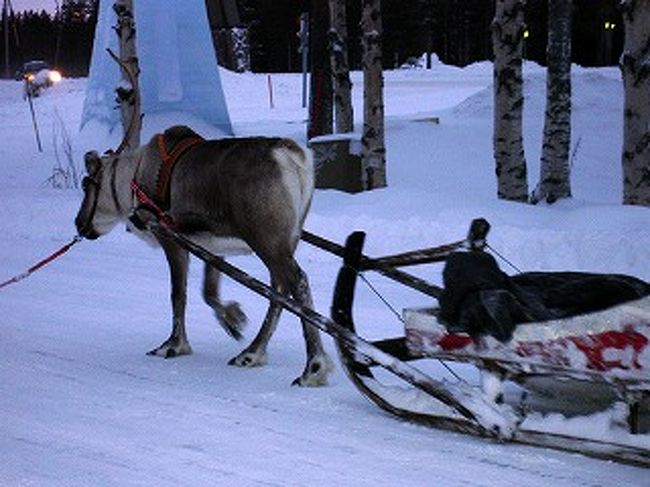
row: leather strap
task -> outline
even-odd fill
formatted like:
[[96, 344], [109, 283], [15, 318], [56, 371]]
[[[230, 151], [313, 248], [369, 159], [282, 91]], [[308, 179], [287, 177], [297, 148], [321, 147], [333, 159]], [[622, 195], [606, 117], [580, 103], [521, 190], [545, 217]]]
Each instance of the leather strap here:
[[169, 209], [170, 203], [170, 183], [173, 170], [176, 163], [182, 155], [198, 144], [202, 143], [206, 140], [199, 136], [191, 136], [184, 139], [176, 145], [172, 151], [168, 152], [163, 134], [157, 134], [157, 141], [162, 162], [158, 172], [156, 187], [155, 200], [163, 211]]

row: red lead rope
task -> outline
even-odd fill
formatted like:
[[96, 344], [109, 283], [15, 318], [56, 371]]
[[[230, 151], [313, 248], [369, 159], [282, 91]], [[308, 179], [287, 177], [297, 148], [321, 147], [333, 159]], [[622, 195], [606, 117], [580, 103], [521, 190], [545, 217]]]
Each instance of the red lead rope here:
[[171, 229], [174, 225], [173, 219], [160, 208], [147, 194], [137, 183], [134, 178], [130, 184], [132, 190], [135, 195], [138, 202], [154, 214], [158, 219], [162, 223]]
[[30, 267], [28, 270], [0, 284], [0, 289], [11, 284], [16, 283], [26, 278], [34, 272], [64, 254], [74, 245], [82, 240], [81, 236], [77, 235], [72, 240], [72, 241], [60, 248], [49, 256]]

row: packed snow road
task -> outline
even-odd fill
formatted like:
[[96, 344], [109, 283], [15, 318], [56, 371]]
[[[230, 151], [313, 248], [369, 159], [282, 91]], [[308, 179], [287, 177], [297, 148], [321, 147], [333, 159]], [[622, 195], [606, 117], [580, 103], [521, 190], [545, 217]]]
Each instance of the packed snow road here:
[[[299, 320], [285, 313], [270, 347], [269, 365], [260, 369], [239, 369], [225, 364], [245, 346], [226, 337], [200, 296], [201, 267], [193, 263], [187, 317], [193, 355], [167, 361], [144, 354], [167, 337], [171, 325], [167, 268], [161, 253], [118, 229], [96, 242], [85, 241], [29, 279], [0, 291], [0, 486], [252, 485], [269, 486], [391, 485], [589, 487], [648, 486], [647, 470], [550, 450], [502, 444], [400, 422], [378, 410], [359, 395], [338, 367], [328, 387], [313, 389], [289, 387], [305, 363]], [[490, 147], [490, 65], [477, 65], [463, 70], [437, 65], [431, 72], [387, 72], [389, 189], [355, 196], [329, 191], [317, 191], [306, 228], [340, 242], [356, 228], [368, 231], [367, 254], [380, 255], [462, 239], [472, 217], [484, 216], [494, 224], [490, 242], [525, 270], [568, 269], [630, 273], [649, 280], [650, 238], [647, 209], [618, 206], [621, 103], [620, 84], [607, 70], [575, 70], [577, 108], [573, 130], [583, 138], [574, 172], [575, 199], [552, 207], [520, 205], [496, 201]], [[45, 151], [38, 153], [26, 103], [21, 99], [19, 82], [0, 82], [0, 160], [4, 161], [0, 179], [0, 281], [21, 272], [75, 235], [72, 222], [82, 195], [76, 189], [54, 189], [46, 184], [60, 153], [62, 127], [71, 135], [76, 164], [90, 146], [103, 151], [120, 137], [88, 130], [77, 136], [85, 80], [66, 80], [37, 99], [36, 111]], [[299, 75], [276, 75], [276, 109], [266, 108], [266, 76], [222, 74], [236, 133], [291, 135], [304, 142]], [[302, 244], [297, 256], [310, 278], [317, 311], [327, 315], [339, 260]], [[399, 336], [402, 331], [396, 319], [367, 289], [359, 288], [356, 313], [360, 329], [369, 338]], [[530, 65], [527, 76], [529, 162], [538, 154], [543, 70]], [[245, 339], [252, 337], [265, 312], [266, 302], [226, 279], [222, 296], [240, 301], [250, 320]], [[422, 297], [374, 276], [367, 276], [397, 308], [425, 304]], [[145, 138], [165, 125], [189, 121], [172, 114], [145, 119]], [[239, 257], [232, 262], [266, 281], [264, 267], [253, 257]], [[418, 272], [434, 282], [440, 281], [440, 269], [429, 265]], [[450, 105], [444, 90], [451, 85], [457, 98]], [[440, 125], [421, 121], [424, 116], [440, 116]], [[195, 122], [198, 131], [211, 137], [210, 128]], [[459, 372], [474, 380], [475, 371], [460, 367]], [[333, 343], [325, 337], [327, 350], [335, 358]]]

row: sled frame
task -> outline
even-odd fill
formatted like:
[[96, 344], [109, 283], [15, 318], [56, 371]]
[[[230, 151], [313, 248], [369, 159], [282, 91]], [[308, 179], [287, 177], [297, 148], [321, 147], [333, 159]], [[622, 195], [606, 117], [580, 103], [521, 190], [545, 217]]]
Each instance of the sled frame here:
[[[621, 379], [604, 379], [598, 371], [573, 370], [555, 366], [517, 362], [513, 360], [492, 359], [470, 354], [459, 355], [450, 353], [428, 354], [414, 354], [408, 346], [405, 336], [370, 342], [374, 346], [400, 361], [411, 361], [423, 359], [434, 359], [442, 361], [459, 361], [473, 364], [482, 371], [496, 375], [502, 380], [512, 380], [516, 383], [518, 377], [537, 375], [555, 376], [593, 382], [601, 382], [611, 386], [628, 405], [628, 426], [631, 433], [639, 433], [640, 411], [641, 401], [650, 395], [650, 382]], [[383, 364], [362, 359], [354, 349], [336, 340], [342, 362], [351, 381], [364, 396], [385, 411], [400, 418], [428, 426], [475, 434], [472, 430], [467, 428], [464, 420], [427, 414], [400, 406], [391, 399], [394, 394], [382, 394], [383, 387], [371, 370]], [[646, 467], [650, 466], [650, 451], [632, 446], [562, 434], [526, 429], [518, 427], [513, 437], [505, 441], [580, 453], [591, 457]], [[344, 252], [344, 264], [340, 271], [333, 298], [332, 315], [337, 322], [356, 334], [352, 311], [355, 285], [358, 273], [364, 270], [364, 258], [361, 253], [364, 237], [363, 233], [358, 232], [349, 236]], [[481, 250], [486, 246], [485, 237], [490, 224], [476, 242], [476, 234], [471, 229], [465, 244], [449, 250], [446, 255], [462, 247]], [[475, 220], [470, 228], [477, 228]]]

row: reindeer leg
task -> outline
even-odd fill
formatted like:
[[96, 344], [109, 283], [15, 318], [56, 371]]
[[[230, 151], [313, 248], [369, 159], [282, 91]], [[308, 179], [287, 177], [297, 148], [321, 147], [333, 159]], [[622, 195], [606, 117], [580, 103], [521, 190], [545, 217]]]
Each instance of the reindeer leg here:
[[169, 265], [171, 281], [171, 296], [173, 315], [173, 325], [170, 337], [158, 347], [148, 352], [148, 355], [153, 355], [168, 358], [172, 358], [181, 355], [191, 354], [192, 351], [186, 336], [185, 323], [186, 292], [189, 261], [189, 257], [188, 252], [169, 240], [160, 238], [159, 240], [164, 251]]
[[206, 263], [204, 272], [203, 293], [204, 300], [214, 311], [218, 321], [228, 334], [237, 340], [243, 339], [242, 330], [246, 323], [246, 316], [237, 302], [230, 302], [222, 303], [219, 298], [219, 286], [220, 274], [218, 270], [212, 266]]
[[[249, 367], [262, 366], [267, 363], [267, 355], [266, 351], [268, 343], [276, 328], [282, 310], [281, 306], [272, 302], [269, 305], [266, 316], [258, 333], [249, 346], [238, 355], [229, 361], [229, 365], [233, 365], [241, 367]], [[277, 283], [272, 277], [272, 287], [279, 292], [283, 292], [281, 287]]]
[[[329, 374], [333, 371], [334, 367], [333, 363], [324, 350], [320, 334], [317, 328], [307, 322], [301, 319], [306, 348], [307, 360], [305, 368], [301, 376], [295, 379], [292, 384], [303, 386], [318, 386], [325, 385]], [[307, 276], [294, 259], [292, 259], [291, 272], [291, 291], [293, 296], [302, 306], [313, 309], [313, 301]]]

